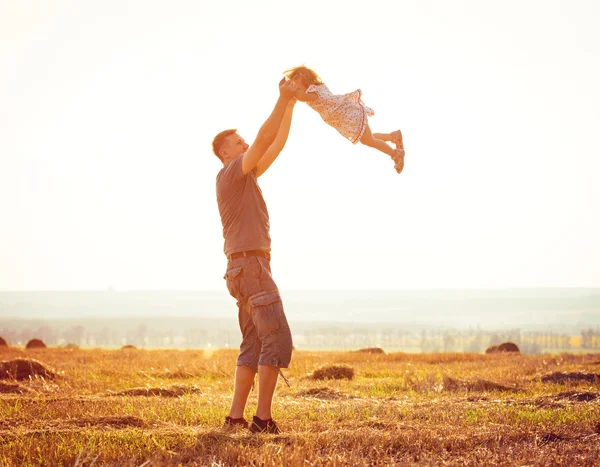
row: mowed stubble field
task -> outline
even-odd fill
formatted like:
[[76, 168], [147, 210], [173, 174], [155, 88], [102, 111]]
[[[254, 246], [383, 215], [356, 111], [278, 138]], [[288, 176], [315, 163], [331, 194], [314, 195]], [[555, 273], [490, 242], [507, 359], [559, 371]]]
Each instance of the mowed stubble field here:
[[[189, 465], [287, 465], [296, 466], [319, 465], [600, 465], [600, 381], [589, 375], [600, 373], [600, 354], [574, 355], [542, 355], [416, 354], [394, 353], [382, 355], [347, 352], [325, 352], [295, 351], [291, 367], [285, 373], [290, 381], [291, 389], [280, 379], [273, 414], [283, 432], [278, 435], [255, 435], [245, 430], [227, 431], [220, 428], [229, 408], [237, 350], [219, 350], [211, 353], [199, 350], [85, 350], [49, 349], [30, 351], [7, 349], [0, 351], [0, 360], [5, 362], [18, 358], [34, 358], [60, 373], [55, 379], [0, 380], [0, 466], [46, 465], [114, 466]], [[353, 380], [314, 380], [309, 377], [315, 370], [332, 365], [346, 365], [356, 371]], [[251, 419], [256, 402], [256, 390], [251, 395], [245, 418]], [[544, 377], [558, 372], [571, 373], [567, 379], [556, 374], [548, 381]]]

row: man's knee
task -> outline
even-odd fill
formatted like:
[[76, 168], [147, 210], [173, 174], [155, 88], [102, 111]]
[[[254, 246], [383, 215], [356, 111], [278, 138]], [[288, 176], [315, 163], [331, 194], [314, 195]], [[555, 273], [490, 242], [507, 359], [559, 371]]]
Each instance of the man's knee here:
[[259, 365], [263, 365], [276, 366], [282, 368], [287, 368], [291, 360], [291, 356], [293, 347], [291, 332], [283, 309], [283, 305], [278, 291], [264, 293], [251, 299], [252, 318], [261, 342], [261, 351], [259, 361]]

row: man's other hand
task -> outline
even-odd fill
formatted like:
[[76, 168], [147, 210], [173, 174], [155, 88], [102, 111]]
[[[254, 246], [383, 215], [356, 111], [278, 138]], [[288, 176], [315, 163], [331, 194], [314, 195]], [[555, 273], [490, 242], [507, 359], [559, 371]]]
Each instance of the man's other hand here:
[[286, 99], [290, 99], [295, 96], [294, 95], [297, 89], [295, 85], [291, 80], [287, 80], [284, 78], [280, 81], [279, 86], [280, 96], [286, 98]]

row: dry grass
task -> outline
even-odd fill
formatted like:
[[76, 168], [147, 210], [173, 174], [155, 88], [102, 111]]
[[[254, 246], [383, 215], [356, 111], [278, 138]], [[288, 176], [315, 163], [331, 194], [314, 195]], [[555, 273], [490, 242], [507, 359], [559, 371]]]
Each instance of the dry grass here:
[[[393, 353], [387, 355], [353, 352], [295, 352], [291, 367], [286, 372], [292, 387], [279, 384], [273, 415], [284, 432], [279, 435], [253, 435], [246, 431], [224, 431], [221, 426], [230, 402], [236, 351], [222, 350], [210, 353], [196, 350], [182, 351], [47, 349], [26, 351], [47, 369], [53, 368], [62, 376], [53, 380], [39, 378], [5, 379], [0, 383], [0, 465], [153, 466], [222, 466], [245, 465], [285, 466], [450, 465], [470, 466], [493, 465], [598, 465], [600, 457], [600, 380], [584, 378], [541, 378], [555, 374], [594, 374], [599, 355], [512, 355], [438, 354], [416, 355]], [[353, 379], [314, 380], [306, 376], [333, 366], [353, 369]], [[24, 357], [21, 349], [5, 349], [1, 357], [9, 362]], [[256, 390], [251, 393], [246, 418], [252, 417], [256, 404]]]
[[187, 394], [191, 394], [200, 393], [201, 391], [197, 386], [179, 385], [171, 385], [167, 387], [148, 387], [128, 389], [116, 392], [109, 392], [109, 396], [150, 396], [173, 397], [180, 397]]

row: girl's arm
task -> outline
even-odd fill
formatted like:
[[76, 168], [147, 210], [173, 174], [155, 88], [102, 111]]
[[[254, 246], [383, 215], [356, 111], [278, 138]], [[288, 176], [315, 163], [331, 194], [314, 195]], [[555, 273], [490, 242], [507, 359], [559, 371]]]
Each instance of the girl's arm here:
[[315, 92], [307, 92], [300, 90], [296, 90], [294, 97], [298, 100], [304, 102], [317, 100], [318, 96]]

